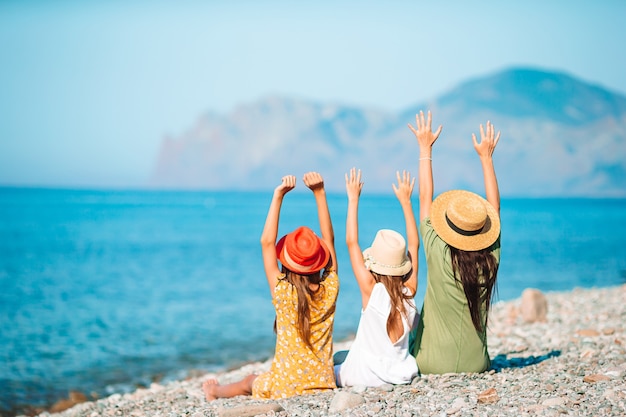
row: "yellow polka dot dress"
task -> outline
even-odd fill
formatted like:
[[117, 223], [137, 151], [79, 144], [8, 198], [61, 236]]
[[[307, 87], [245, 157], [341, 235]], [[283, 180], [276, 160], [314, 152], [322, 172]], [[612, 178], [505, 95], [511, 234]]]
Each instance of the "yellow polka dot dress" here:
[[275, 289], [273, 302], [276, 312], [276, 349], [274, 358], [269, 371], [258, 376], [253, 383], [252, 392], [253, 397], [268, 399], [288, 398], [295, 395], [308, 394], [336, 388], [334, 374], [332, 355], [333, 344], [332, 337], [336, 301], [339, 287], [337, 272], [331, 272], [321, 284], [321, 298], [315, 302], [310, 300], [310, 321], [312, 350], [301, 340], [297, 327], [297, 292], [293, 286], [284, 279], [280, 279]]

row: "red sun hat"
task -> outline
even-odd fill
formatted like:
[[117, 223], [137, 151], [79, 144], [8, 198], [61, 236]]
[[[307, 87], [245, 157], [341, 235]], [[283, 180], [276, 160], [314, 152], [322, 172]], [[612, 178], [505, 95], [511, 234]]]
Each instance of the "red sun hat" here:
[[293, 272], [304, 275], [314, 274], [324, 268], [328, 263], [330, 256], [330, 251], [322, 240], [309, 228], [305, 226], [301, 226], [292, 232], [282, 237], [278, 242], [276, 246], [277, 257], [284, 267]]

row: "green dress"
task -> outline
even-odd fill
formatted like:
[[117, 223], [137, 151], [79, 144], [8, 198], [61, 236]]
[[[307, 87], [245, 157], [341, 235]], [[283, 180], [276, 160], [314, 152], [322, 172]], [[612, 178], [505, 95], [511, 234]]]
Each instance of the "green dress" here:
[[[422, 374], [434, 374], [468, 372], [481, 372], [489, 369], [490, 361], [487, 349], [486, 325], [481, 332], [477, 332], [472, 322], [466, 297], [461, 284], [455, 280], [452, 269], [449, 246], [435, 233], [429, 217], [421, 221], [420, 228], [427, 265], [427, 288], [414, 343], [413, 353]], [[500, 236], [491, 248], [498, 263], [500, 258]], [[483, 323], [485, 309], [483, 305]]]

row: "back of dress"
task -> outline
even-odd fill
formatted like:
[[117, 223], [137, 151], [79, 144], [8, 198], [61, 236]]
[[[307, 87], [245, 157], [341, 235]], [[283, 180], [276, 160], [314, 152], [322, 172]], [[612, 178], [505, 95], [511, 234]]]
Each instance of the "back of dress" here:
[[290, 283], [281, 279], [275, 289], [274, 302], [276, 313], [276, 349], [274, 358], [269, 372], [259, 375], [253, 384], [253, 396], [257, 398], [282, 398], [336, 388], [333, 372], [332, 357], [334, 314], [339, 285], [337, 274], [333, 271], [321, 284], [321, 299], [311, 305], [310, 317], [312, 350], [301, 340], [297, 326], [297, 292]]
[[407, 300], [404, 302], [408, 320], [402, 314], [403, 328], [403, 335], [393, 344], [387, 333], [387, 321], [391, 308], [391, 299], [383, 283], [376, 283], [373, 288], [368, 304], [362, 312], [356, 336], [354, 341], [344, 362], [334, 368], [338, 386], [351, 386], [355, 385], [378, 386], [385, 384], [404, 384], [410, 382], [417, 373], [417, 367], [414, 357], [410, 355], [408, 347], [409, 335], [416, 312], [415, 306]]
[[[466, 297], [462, 285], [456, 281], [452, 270], [449, 247], [436, 233], [432, 227], [430, 219], [426, 218], [420, 225], [428, 271], [428, 282], [423, 306], [417, 330], [414, 352], [421, 374], [440, 374], [452, 372], [481, 372], [487, 369], [490, 363], [487, 347], [486, 326], [483, 326], [483, 331], [477, 332], [472, 322]], [[494, 256], [499, 260], [499, 239], [494, 246]]]

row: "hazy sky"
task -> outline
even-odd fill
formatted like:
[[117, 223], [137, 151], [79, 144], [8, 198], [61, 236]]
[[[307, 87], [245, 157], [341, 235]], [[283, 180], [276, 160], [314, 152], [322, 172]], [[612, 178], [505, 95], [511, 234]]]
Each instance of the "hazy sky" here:
[[155, 162], [161, 140], [167, 135], [176, 137], [186, 131], [204, 111], [228, 112], [239, 103], [251, 102], [269, 94], [397, 110], [446, 92], [461, 82], [514, 66], [529, 66], [561, 71], [626, 95], [626, 1], [549, 1], [545, 0], [507, 1], [253, 1], [70, 1], [0, 0], [0, 185], [139, 186], [147, 180]]

